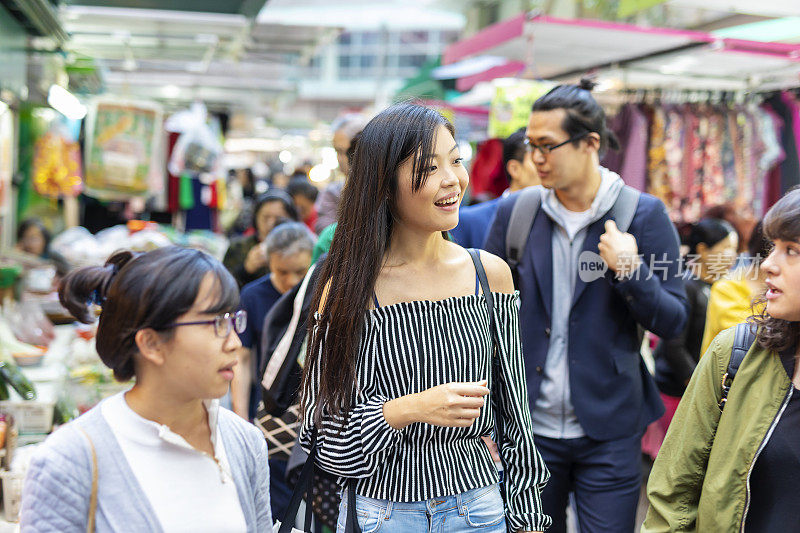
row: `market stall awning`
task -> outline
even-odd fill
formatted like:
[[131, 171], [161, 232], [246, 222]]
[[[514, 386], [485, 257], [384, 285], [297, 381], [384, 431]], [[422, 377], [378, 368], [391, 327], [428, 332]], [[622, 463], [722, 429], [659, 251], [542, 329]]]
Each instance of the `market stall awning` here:
[[706, 33], [662, 28], [651, 28], [594, 20], [566, 19], [524, 14], [486, 28], [472, 37], [453, 44], [443, 53], [443, 61], [445, 65], [479, 55], [501, 56], [511, 61], [520, 61], [532, 67], [535, 75], [542, 78], [555, 78], [578, 71], [641, 57], [689, 48], [711, 42], [715, 39]]
[[718, 38], [708, 33], [662, 28], [650, 28], [594, 20], [568, 19], [523, 14], [487, 28], [472, 37], [453, 44], [443, 55], [443, 64], [473, 60], [484, 54], [507, 59], [506, 64], [460, 78], [457, 82], [458, 90], [467, 90], [480, 82], [504, 76], [514, 76], [526, 69], [534, 77], [558, 80], [573, 80], [591, 71], [621, 87], [649, 87], [714, 90], [761, 90], [800, 85], [800, 45]]
[[661, 55], [656, 58], [647, 58], [631, 61], [618, 68], [612, 67], [600, 70], [599, 76], [617, 80], [619, 84], [630, 87], [676, 89], [720, 90], [728, 91], [753, 90], [762, 91], [800, 86], [800, 45], [793, 45], [724, 39], [707, 45], [689, 50]]

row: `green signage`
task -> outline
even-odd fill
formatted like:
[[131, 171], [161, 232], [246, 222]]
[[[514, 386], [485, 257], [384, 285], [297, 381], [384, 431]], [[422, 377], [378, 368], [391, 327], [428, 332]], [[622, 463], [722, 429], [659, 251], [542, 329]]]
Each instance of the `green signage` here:
[[617, 13], [618, 17], [623, 18], [628, 17], [645, 9], [664, 3], [667, 0], [620, 0]]

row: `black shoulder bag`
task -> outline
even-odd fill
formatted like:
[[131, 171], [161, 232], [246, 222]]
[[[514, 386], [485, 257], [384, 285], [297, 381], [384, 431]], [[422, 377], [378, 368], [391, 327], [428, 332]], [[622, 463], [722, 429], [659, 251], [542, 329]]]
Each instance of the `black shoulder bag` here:
[[[499, 398], [500, 384], [502, 376], [500, 364], [501, 350], [500, 338], [494, 310], [493, 298], [485, 271], [480, 258], [479, 251], [475, 249], [468, 249], [476, 270], [483, 295], [489, 318], [489, 324], [494, 346], [492, 361], [491, 402], [495, 425], [495, 442], [499, 447], [503, 434], [503, 421]], [[505, 505], [506, 501], [505, 481], [500, 482], [500, 491]], [[507, 474], [506, 466], [504, 462], [502, 454], [500, 454], [504, 479]]]
[[[304, 494], [306, 495], [306, 505], [303, 532], [311, 532], [313, 486], [316, 466], [317, 446], [317, 428], [315, 427], [312, 432], [310, 453], [301, 471], [299, 479], [295, 487], [289, 505], [279, 527], [276, 523], [277, 533], [294, 533], [299, 531], [293, 528], [299, 509], [300, 504]], [[345, 528], [345, 533], [362, 533], [356, 517], [356, 501], [355, 480], [347, 479], [347, 518]]]

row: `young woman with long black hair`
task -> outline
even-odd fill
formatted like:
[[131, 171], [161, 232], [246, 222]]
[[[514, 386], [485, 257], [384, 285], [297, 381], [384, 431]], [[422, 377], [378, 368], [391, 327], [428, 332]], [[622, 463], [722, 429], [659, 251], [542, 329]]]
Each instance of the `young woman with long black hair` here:
[[[356, 515], [363, 532], [379, 528], [386, 533], [414, 531], [544, 531], [551, 522], [541, 509], [540, 492], [549, 475], [534, 445], [518, 326], [517, 298], [508, 265], [490, 254], [480, 254], [493, 296], [500, 332], [501, 375], [492, 375], [493, 344], [487, 309], [478, 285], [477, 272], [467, 251], [447, 239], [446, 232], [458, 224], [458, 208], [469, 180], [450, 123], [434, 110], [408, 103], [391, 106], [372, 119], [356, 139], [347, 184], [343, 192], [339, 224], [314, 294], [314, 306], [318, 311], [312, 330], [302, 389], [303, 421], [301, 444], [309, 451], [313, 432], [317, 431], [317, 464], [327, 472], [356, 480]], [[505, 506], [498, 487], [498, 472], [482, 437], [491, 434], [495, 417], [486, 400], [490, 391], [497, 391], [504, 430], [498, 447], [505, 466]], [[339, 530], [344, 530], [347, 502], [345, 497], [340, 508]]]

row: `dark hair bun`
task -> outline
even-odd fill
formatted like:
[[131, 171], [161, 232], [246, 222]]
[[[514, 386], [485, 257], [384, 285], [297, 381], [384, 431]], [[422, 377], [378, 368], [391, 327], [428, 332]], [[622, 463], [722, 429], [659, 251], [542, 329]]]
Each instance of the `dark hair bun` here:
[[84, 323], [90, 323], [95, 319], [90, 310], [90, 306], [95, 303], [101, 303], [105, 298], [112, 279], [121, 268], [136, 256], [132, 251], [120, 251], [112, 255], [103, 266], [93, 266], [81, 268], [70, 272], [60, 283], [58, 293], [60, 302], [75, 318]]
[[579, 88], [590, 92], [597, 86], [597, 82], [590, 78], [581, 78], [581, 79], [578, 85]]

